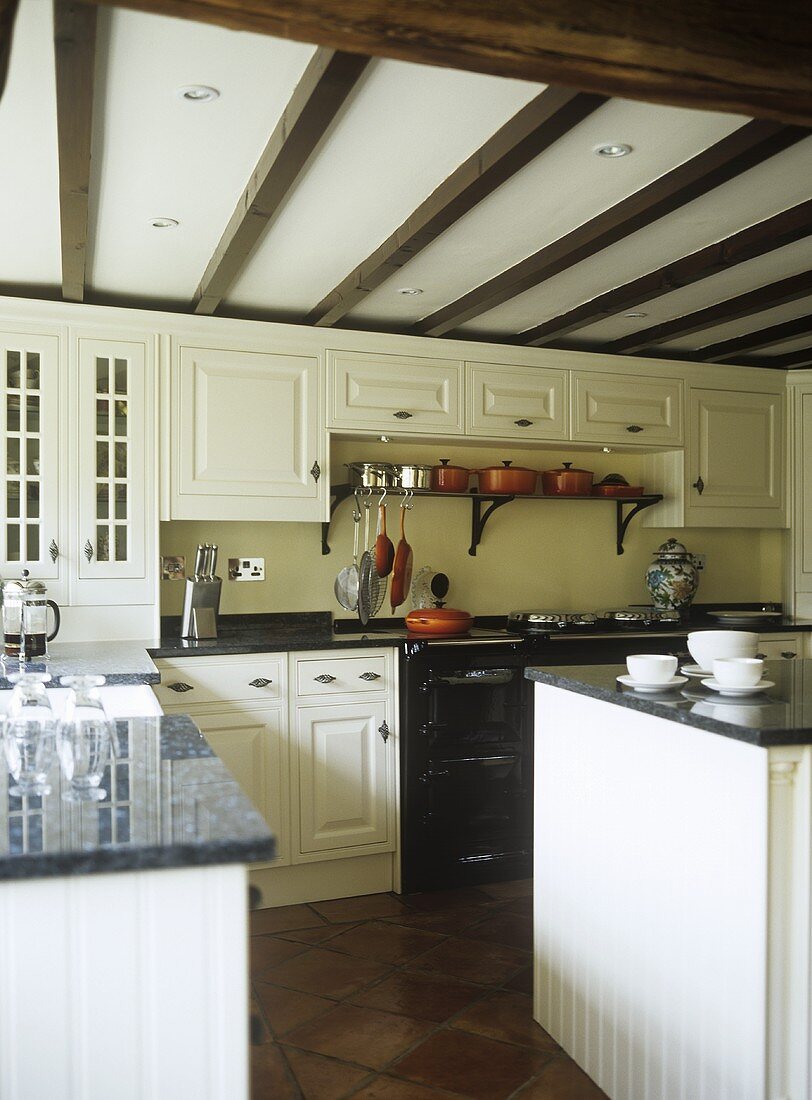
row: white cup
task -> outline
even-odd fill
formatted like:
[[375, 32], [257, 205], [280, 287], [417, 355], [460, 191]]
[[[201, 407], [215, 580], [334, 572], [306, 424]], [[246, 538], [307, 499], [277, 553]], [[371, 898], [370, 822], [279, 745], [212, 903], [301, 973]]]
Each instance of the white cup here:
[[712, 664], [713, 676], [719, 684], [729, 687], [753, 687], [761, 681], [763, 674], [764, 663], [762, 659], [745, 657], [723, 657], [714, 659]]
[[645, 654], [629, 655], [626, 660], [628, 672], [631, 678], [640, 682], [651, 684], [668, 682], [673, 678], [677, 667], [677, 657], [669, 655]]

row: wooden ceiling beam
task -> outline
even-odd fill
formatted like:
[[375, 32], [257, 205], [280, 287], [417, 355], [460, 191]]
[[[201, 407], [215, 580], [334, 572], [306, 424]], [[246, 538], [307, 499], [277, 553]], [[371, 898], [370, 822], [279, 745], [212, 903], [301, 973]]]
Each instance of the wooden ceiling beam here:
[[608, 95], [777, 119], [812, 126], [812, 20], [808, 0], [784, 0], [767, 8], [762, 0], [676, 0], [638, 4], [622, 0], [432, 0], [417, 5], [411, 0], [115, 0], [121, 6], [207, 22], [360, 53], [567, 86]]
[[324, 48], [316, 51], [297, 85], [258, 162], [196, 290], [193, 302], [195, 313], [213, 314], [233, 284], [260, 238], [278, 212], [322, 138], [369, 63], [369, 58]]
[[739, 362], [742, 354], [770, 347], [798, 337], [812, 335], [812, 315], [807, 315], [744, 334], [741, 336], [698, 348], [696, 356], [705, 362], [735, 363]]
[[91, 156], [97, 10], [93, 5], [71, 0], [54, 0], [54, 27], [61, 250], [63, 299], [71, 301], [83, 302], [85, 289]]
[[524, 331], [517, 336], [517, 341], [528, 346], [545, 346], [583, 327], [650, 302], [674, 290], [694, 284], [746, 261], [762, 256], [812, 235], [812, 199], [810, 199], [653, 271], [610, 290], [560, 315]]
[[8, 74], [11, 50], [14, 21], [18, 7], [18, 0], [0, 0], [0, 99], [4, 91]]
[[698, 332], [812, 295], [812, 270], [801, 273], [755, 289], [691, 313], [636, 332], [601, 347], [600, 351], [611, 354], [634, 354], [668, 341]]
[[713, 145], [548, 245], [415, 324], [410, 331], [415, 335], [443, 336], [470, 320], [583, 261], [699, 197], [793, 145], [808, 135], [804, 129], [763, 121], [751, 121]]
[[391, 235], [322, 299], [306, 318], [306, 324], [333, 325], [375, 289], [502, 184], [585, 118], [606, 102], [606, 98], [549, 86], [518, 112], [435, 189]]

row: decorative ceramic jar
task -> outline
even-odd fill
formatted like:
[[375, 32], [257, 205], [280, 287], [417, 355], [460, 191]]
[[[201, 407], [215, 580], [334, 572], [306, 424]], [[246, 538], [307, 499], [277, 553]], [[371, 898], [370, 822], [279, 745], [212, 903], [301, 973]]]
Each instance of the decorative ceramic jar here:
[[689, 606], [698, 588], [699, 576], [692, 557], [683, 544], [671, 537], [659, 547], [652, 562], [647, 569], [645, 577], [655, 608], [668, 609], [682, 609]]

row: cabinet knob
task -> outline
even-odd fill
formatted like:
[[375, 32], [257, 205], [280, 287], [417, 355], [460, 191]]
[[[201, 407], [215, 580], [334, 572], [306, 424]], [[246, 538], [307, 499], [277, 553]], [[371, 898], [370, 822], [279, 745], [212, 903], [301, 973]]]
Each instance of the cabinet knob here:
[[183, 693], [193, 690], [193, 686], [183, 682], [175, 682], [167, 685], [168, 688], [174, 692]]
[[403, 420], [411, 418], [413, 414], [407, 411], [401, 410], [393, 413], [393, 416], [398, 419]]
[[643, 427], [638, 425], [633, 424], [626, 427], [626, 431], [630, 433], [634, 433], [635, 434], [643, 431], [644, 429]]
[[365, 681], [374, 681], [381, 678], [380, 674], [371, 671], [367, 671], [363, 673], [358, 677]]
[[520, 418], [522, 419], [515, 420], [514, 423], [517, 426], [524, 428], [532, 425], [533, 423], [532, 421], [524, 418]]
[[768, 658], [766, 653], [757, 653], [756, 656], [758, 658], [763, 660]]
[[317, 483], [320, 477], [321, 473], [320, 467], [318, 461], [314, 461], [314, 463], [311, 468], [310, 473], [316, 483]]
[[390, 730], [385, 720], [378, 729], [383, 741], [386, 743], [388, 741], [390, 734]]
[[693, 483], [693, 487], [696, 488], [699, 494], [702, 495], [705, 486], [703, 480], [700, 475], [697, 480]]
[[272, 684], [273, 681], [269, 679], [261, 677], [259, 677], [249, 682], [249, 686], [257, 688], [264, 688]]
[[781, 654], [782, 658], [787, 659], [792, 659], [796, 657], [798, 653], [791, 651], [782, 651]]
[[336, 677], [330, 674], [325, 673], [314, 677], [315, 681], [324, 684], [328, 684], [334, 682], [336, 679]]
[[92, 545], [89, 539], [85, 543], [83, 550], [88, 562], [92, 560], [94, 554], [94, 550]]
[[48, 549], [52, 562], [55, 563], [59, 555], [59, 550], [58, 546], [53, 538]]

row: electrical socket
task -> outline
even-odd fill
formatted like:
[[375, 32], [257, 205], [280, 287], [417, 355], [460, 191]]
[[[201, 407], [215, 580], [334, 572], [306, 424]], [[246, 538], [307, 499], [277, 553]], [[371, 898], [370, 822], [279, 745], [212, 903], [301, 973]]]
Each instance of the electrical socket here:
[[161, 578], [164, 580], [181, 580], [185, 578], [185, 556], [180, 555], [178, 556], [161, 556]]
[[691, 557], [696, 568], [700, 572], [704, 570], [706, 565], [706, 555], [703, 553], [698, 553], [696, 554], [692, 554]]
[[228, 559], [228, 579], [239, 581], [265, 581], [265, 561], [264, 557], [241, 557]]

